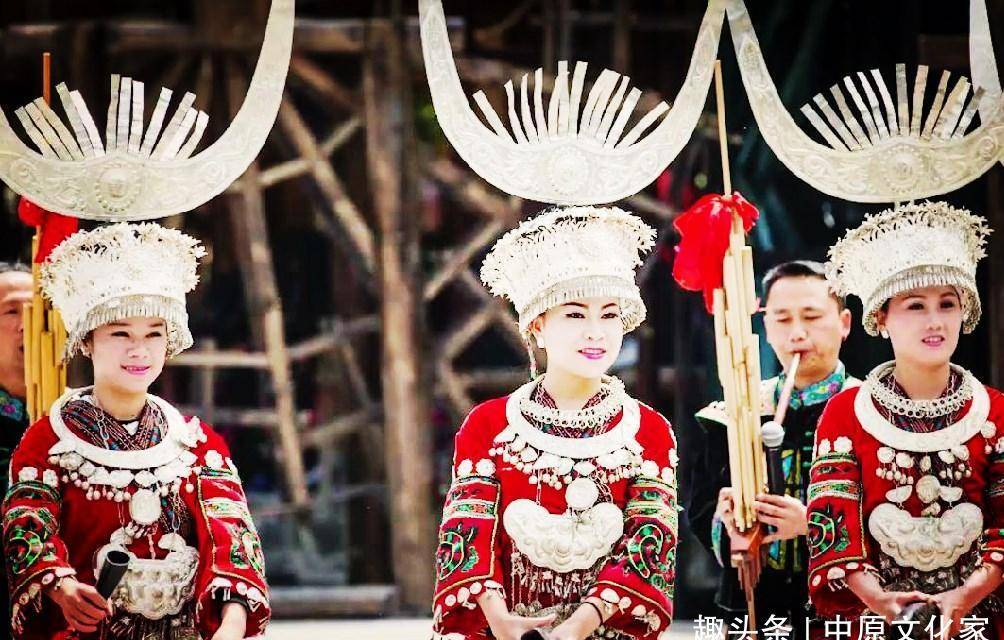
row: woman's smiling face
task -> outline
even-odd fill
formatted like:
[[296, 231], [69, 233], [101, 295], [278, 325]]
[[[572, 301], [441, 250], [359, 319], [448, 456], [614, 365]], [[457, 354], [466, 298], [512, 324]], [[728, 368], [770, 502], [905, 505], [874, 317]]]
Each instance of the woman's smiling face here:
[[957, 347], [963, 321], [963, 312], [959, 292], [952, 286], [932, 286], [905, 292], [890, 299], [884, 310], [878, 313], [878, 326], [888, 332], [897, 362], [906, 362], [925, 367], [941, 366], [949, 362]]
[[93, 364], [95, 384], [116, 390], [125, 394], [145, 393], [162, 371], [166, 360], [167, 344], [167, 328], [163, 319], [150, 317], [133, 317], [100, 326], [92, 332], [87, 344]]
[[531, 328], [539, 346], [547, 352], [547, 368], [549, 372], [558, 371], [587, 379], [599, 378], [604, 375], [617, 358], [621, 348], [624, 332], [619, 300], [612, 297], [595, 297], [576, 300], [548, 310], [534, 321]]

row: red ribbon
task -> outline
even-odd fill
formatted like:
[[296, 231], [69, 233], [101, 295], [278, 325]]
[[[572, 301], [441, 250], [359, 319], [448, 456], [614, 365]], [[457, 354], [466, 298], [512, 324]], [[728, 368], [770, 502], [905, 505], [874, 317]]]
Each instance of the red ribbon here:
[[728, 248], [733, 213], [738, 214], [742, 222], [744, 231], [749, 233], [759, 217], [758, 210], [736, 191], [732, 196], [713, 194], [703, 196], [689, 209], [676, 218], [674, 225], [681, 237], [681, 241], [675, 248], [675, 257], [672, 276], [683, 289], [693, 291], [703, 291], [706, 308], [709, 313], [713, 313], [713, 291], [723, 286], [723, 261]]
[[34, 263], [42, 263], [56, 246], [79, 229], [79, 219], [48, 211], [24, 198], [21, 198], [18, 210], [19, 217], [26, 225], [40, 228], [40, 240], [37, 253], [34, 257]]

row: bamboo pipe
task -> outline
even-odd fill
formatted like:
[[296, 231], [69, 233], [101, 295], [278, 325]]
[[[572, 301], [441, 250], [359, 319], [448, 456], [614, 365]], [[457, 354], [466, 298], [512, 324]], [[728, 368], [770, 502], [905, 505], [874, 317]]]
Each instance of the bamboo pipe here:
[[[751, 316], [756, 307], [756, 298], [752, 250], [747, 244], [742, 219], [734, 212], [731, 222], [728, 247], [723, 262], [723, 290], [715, 292], [716, 343], [718, 350], [719, 378], [722, 384], [730, 419], [729, 446], [737, 526], [742, 532], [756, 524], [756, 515], [753, 505], [755, 497], [766, 483], [766, 465], [762, 455], [759, 416], [760, 363], [759, 344], [753, 333]], [[733, 192], [728, 154], [723, 82], [720, 62], [714, 67], [719, 138], [723, 176], [723, 190], [727, 198]]]
[[785, 417], [793, 390], [798, 367], [800, 364], [801, 354], [796, 351], [789, 365], [784, 384], [775, 409], [774, 420], [777, 424], [782, 425]]

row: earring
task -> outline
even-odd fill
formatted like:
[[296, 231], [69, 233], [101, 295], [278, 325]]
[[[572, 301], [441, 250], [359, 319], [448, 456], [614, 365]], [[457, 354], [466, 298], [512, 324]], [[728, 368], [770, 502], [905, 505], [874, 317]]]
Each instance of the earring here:
[[534, 349], [528, 336], [524, 336], [524, 344], [527, 351], [529, 362], [530, 381], [535, 380], [538, 376], [538, 368]]
[[880, 336], [884, 339], [889, 339], [889, 334], [887, 330], [883, 328], [883, 329], [880, 330]]

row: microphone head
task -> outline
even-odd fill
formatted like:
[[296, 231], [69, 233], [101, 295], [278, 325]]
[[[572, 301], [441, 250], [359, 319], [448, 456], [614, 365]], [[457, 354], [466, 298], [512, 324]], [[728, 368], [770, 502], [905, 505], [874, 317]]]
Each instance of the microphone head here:
[[771, 420], [764, 423], [761, 428], [761, 435], [764, 446], [771, 448], [776, 448], [781, 446], [784, 438], [785, 432], [782, 426], [776, 422]]

